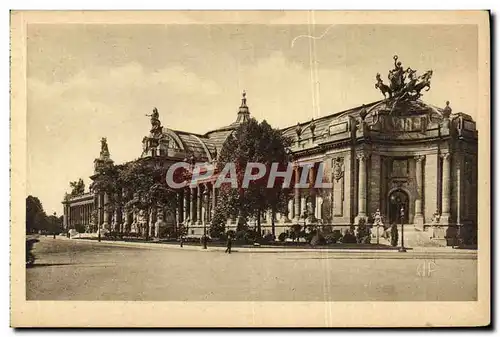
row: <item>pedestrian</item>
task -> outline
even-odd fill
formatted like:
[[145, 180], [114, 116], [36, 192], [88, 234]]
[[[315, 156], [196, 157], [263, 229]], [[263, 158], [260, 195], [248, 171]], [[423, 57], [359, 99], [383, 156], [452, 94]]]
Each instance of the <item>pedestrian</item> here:
[[53, 239], [56, 239], [56, 234], [57, 233], [53, 232]]
[[232, 239], [231, 235], [228, 235], [227, 242], [227, 247], [225, 253], [231, 254]]
[[183, 245], [183, 237], [181, 234], [180, 239], [180, 246], [182, 249]]

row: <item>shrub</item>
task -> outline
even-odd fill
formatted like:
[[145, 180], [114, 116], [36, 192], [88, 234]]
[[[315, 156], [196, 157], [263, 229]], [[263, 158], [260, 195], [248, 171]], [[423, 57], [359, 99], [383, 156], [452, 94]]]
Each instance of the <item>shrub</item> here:
[[247, 230], [249, 229], [245, 230], [240, 230], [235, 233], [235, 241], [237, 241], [243, 243], [253, 243], [260, 238], [259, 233], [253, 230]]
[[329, 233], [324, 236], [326, 244], [334, 244], [338, 242], [342, 237], [340, 230], [334, 230], [333, 232]]
[[283, 233], [279, 234], [278, 239], [280, 242], [284, 242], [288, 237], [288, 234], [285, 232], [281, 232]]
[[274, 241], [274, 237], [273, 235], [269, 233], [270, 234], [266, 234], [262, 239], [262, 242], [272, 242]]
[[247, 237], [246, 235], [246, 231], [242, 230], [238, 230], [240, 231], [236, 231], [234, 237], [235, 241], [242, 242], [246, 242]]
[[371, 240], [371, 236], [370, 231], [367, 227], [366, 225], [366, 221], [364, 219], [360, 219], [357, 231], [356, 238], [357, 243], [365, 243], [369, 244]]
[[[313, 240], [315, 236], [317, 236], [316, 232], [311, 232], [307, 233], [303, 233], [305, 234], [305, 238], [307, 242], [311, 243]], [[321, 236], [320, 234], [319, 236]]]
[[209, 232], [211, 236], [215, 237], [219, 237], [224, 233], [225, 229], [226, 221], [226, 217], [220, 212], [216, 212], [212, 221], [210, 225]]
[[316, 246], [316, 245], [320, 245], [325, 243], [325, 239], [322, 235], [318, 233], [319, 234], [312, 234], [312, 237], [310, 241], [309, 241], [311, 245]]
[[353, 226], [351, 226], [350, 229], [345, 231], [343, 236], [341, 240], [342, 243], [356, 243], [356, 237], [354, 234]]

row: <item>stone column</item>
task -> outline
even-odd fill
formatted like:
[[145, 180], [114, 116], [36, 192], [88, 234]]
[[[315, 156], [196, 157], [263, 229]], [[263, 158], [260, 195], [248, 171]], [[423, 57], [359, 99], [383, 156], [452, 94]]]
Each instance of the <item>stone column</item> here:
[[445, 225], [449, 224], [450, 212], [450, 179], [451, 181], [450, 174], [450, 153], [446, 153], [441, 155], [443, 160], [442, 171], [442, 213], [440, 219], [440, 223]]
[[300, 179], [300, 170], [298, 166], [295, 166], [294, 170], [295, 172], [295, 179], [294, 184], [295, 182], [294, 191], [294, 219], [296, 223], [300, 223], [300, 190], [298, 186]]
[[121, 217], [121, 207], [119, 193], [115, 193], [115, 205], [113, 221], [113, 229], [115, 232], [119, 232], [120, 231]]
[[316, 197], [316, 210], [315, 215], [317, 219], [322, 219], [322, 213], [323, 197]]
[[68, 207], [66, 203], [64, 203], [63, 206], [63, 227], [66, 231], [68, 228]]
[[202, 213], [203, 205], [202, 186], [200, 185], [198, 185], [197, 194], [197, 207], [196, 223], [197, 225], [201, 225], [202, 221]]
[[185, 222], [190, 218], [189, 213], [189, 206], [190, 200], [189, 195], [189, 191], [188, 189], [184, 189], [183, 194], [183, 210], [184, 212], [183, 223], [187, 223]]
[[104, 197], [103, 198], [103, 193], [99, 193], [97, 197], [97, 228], [99, 232], [103, 227], [104, 211], [103, 201]]
[[109, 196], [107, 192], [105, 192], [104, 195], [104, 200], [103, 207], [104, 215], [103, 228], [110, 229], [110, 221], [109, 202]]
[[416, 168], [416, 174], [417, 196], [415, 202], [415, 211], [414, 222], [415, 226], [421, 230], [423, 230], [424, 222], [423, 212], [422, 207], [423, 187], [422, 180], [422, 167], [425, 157], [426, 156], [415, 156]]
[[205, 183], [204, 186], [204, 193], [206, 197], [205, 198], [205, 203], [204, 208], [205, 206], [204, 215], [204, 221], [208, 223], [211, 219], [210, 214], [212, 213], [210, 212], [211, 206], [211, 194], [209, 191], [209, 187], [208, 183]]
[[179, 226], [180, 223], [184, 222], [184, 190], [179, 190], [179, 192], [177, 194], [177, 224], [175, 225]]
[[183, 199], [182, 190], [179, 190], [176, 195], [176, 210], [175, 215], [176, 215], [175, 219], [176, 223], [175, 224], [176, 228], [182, 221], [183, 223]]
[[315, 188], [316, 170], [316, 166], [313, 165], [310, 169], [309, 172], [309, 191], [311, 207], [311, 214], [307, 214], [310, 221], [315, 221], [316, 219], [316, 192]]
[[196, 216], [196, 210], [194, 206], [195, 205], [196, 191], [196, 187], [195, 189], [194, 187], [190, 189], [190, 202], [189, 207], [191, 215], [190, 216], [190, 224], [193, 224], [195, 220]]
[[214, 216], [215, 216], [217, 192], [216, 188], [214, 184], [212, 184], [212, 193], [211, 216], [211, 220], [213, 220]]
[[[160, 239], [160, 234], [161, 226], [165, 225], [164, 224], [164, 209], [162, 208], [155, 208], [156, 213], [155, 214], [156, 216], [154, 217], [155, 223], [154, 221], [155, 227], [155, 231], [154, 236], [159, 239]], [[174, 208], [174, 213], [177, 213], [175, 209]]]
[[149, 221], [149, 236], [150, 238], [158, 236], [155, 230], [156, 217], [157, 213], [157, 209], [158, 208], [154, 207], [150, 210]]
[[358, 214], [355, 219], [355, 223], [359, 225], [359, 220], [362, 219], [366, 220], [367, 216], [366, 211], [366, 188], [367, 184], [366, 173], [366, 155], [363, 153], [358, 153], [357, 157], [359, 161], [358, 184]]

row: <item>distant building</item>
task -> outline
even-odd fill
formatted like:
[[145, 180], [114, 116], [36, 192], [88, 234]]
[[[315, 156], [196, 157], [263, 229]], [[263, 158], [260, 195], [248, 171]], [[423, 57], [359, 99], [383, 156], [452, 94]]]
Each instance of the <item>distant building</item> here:
[[[283, 133], [293, 139], [292, 151], [296, 164], [294, 178], [300, 176], [301, 165], [313, 163], [310, 179], [314, 179], [319, 163], [324, 163], [324, 175], [334, 186], [326, 193], [297, 189], [290, 200], [287, 214], [276, 215], [275, 236], [289, 229], [292, 224], [305, 224], [307, 214], [324, 225], [345, 226], [359, 223], [360, 218], [372, 223], [375, 212], [380, 212], [383, 224], [404, 223], [408, 233], [417, 232], [428, 238], [455, 237], [459, 226], [474, 236], [477, 230], [477, 148], [478, 135], [475, 122], [468, 114], [454, 113], [448, 101], [443, 107], [435, 107], [420, 100], [422, 89], [429, 89], [432, 70], [417, 77], [415, 71], [409, 68], [405, 71], [395, 57], [395, 68], [389, 72], [389, 85], [384, 84], [378, 73], [376, 87], [385, 95], [383, 100], [326, 116], [282, 129]], [[148, 215], [118, 207], [114, 212], [107, 211], [105, 206], [109, 197], [105, 194], [90, 193], [64, 200], [64, 223], [66, 228], [72, 228], [81, 223], [91, 232], [101, 228], [130, 232], [140, 232], [146, 220], [150, 222], [151, 237], [160, 235], [162, 225], [174, 229], [183, 223], [189, 235], [202, 236], [205, 224], [210, 224], [215, 206], [217, 190], [212, 188], [212, 181], [201, 181], [197, 188], [189, 188], [179, 191], [176, 211], [171, 214], [160, 209]], [[202, 134], [173, 130], [162, 126], [156, 108], [151, 116], [152, 130], [144, 138], [141, 158], [156, 156], [163, 158], [167, 165], [193, 157], [198, 161], [215, 162], [227, 138], [238, 126], [251, 117], [244, 92], [235, 122], [227, 126]], [[103, 165], [113, 165], [105, 139], [102, 140], [100, 157], [95, 160], [96, 169]], [[271, 231], [270, 214], [264, 214], [262, 230], [266, 233]], [[90, 220], [95, 209], [97, 224]], [[233, 218], [226, 229], [236, 225]]]

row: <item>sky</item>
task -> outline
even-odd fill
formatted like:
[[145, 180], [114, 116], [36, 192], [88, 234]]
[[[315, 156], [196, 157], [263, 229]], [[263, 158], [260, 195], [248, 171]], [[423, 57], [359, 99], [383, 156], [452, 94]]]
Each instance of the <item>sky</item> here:
[[[393, 55], [397, 54], [404, 67], [415, 69], [420, 73], [432, 69], [431, 89], [423, 95], [422, 100], [442, 108], [448, 99], [454, 112], [464, 112], [476, 119], [478, 80], [478, 33], [476, 25], [352, 25], [178, 24], [161, 25], [153, 24], [130, 25], [109, 24], [29, 24], [27, 31], [27, 154], [27, 193], [39, 197], [47, 213], [62, 213], [61, 201], [65, 193], [70, 191], [69, 182], [83, 178], [87, 189], [93, 172], [93, 160], [99, 156], [101, 137], [107, 137], [111, 158], [118, 163], [132, 160], [141, 155], [143, 137], [149, 133], [150, 121], [145, 115], [157, 107], [162, 125], [172, 129], [201, 133], [232, 123], [236, 118], [242, 91], [246, 90], [251, 115], [259, 120], [266, 120], [275, 127], [284, 127], [381, 99], [382, 95], [374, 86], [377, 72], [388, 84], [387, 73], [393, 66]], [[318, 39], [307, 38], [300, 35], [311, 35]]]

